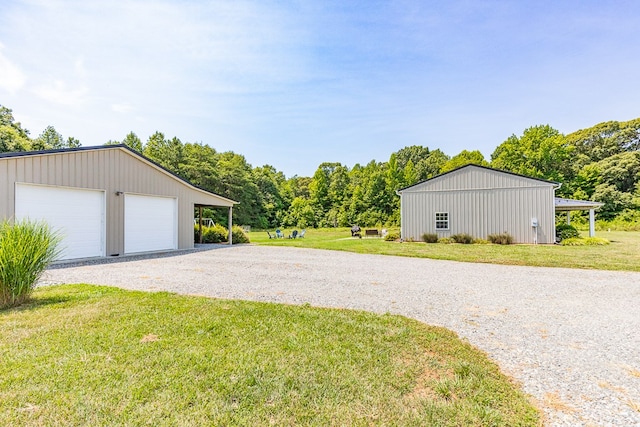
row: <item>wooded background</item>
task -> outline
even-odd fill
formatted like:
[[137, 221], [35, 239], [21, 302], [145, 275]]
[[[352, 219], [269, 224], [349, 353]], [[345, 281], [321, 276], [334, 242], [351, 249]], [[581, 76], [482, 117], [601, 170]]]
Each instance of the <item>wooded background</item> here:
[[[408, 146], [392, 153], [387, 161], [371, 160], [351, 166], [327, 162], [321, 163], [312, 177], [288, 176], [269, 165], [252, 167], [240, 153], [220, 152], [203, 143], [183, 143], [177, 136], [169, 138], [157, 131], [144, 142], [132, 131], [121, 141], [109, 141], [105, 144], [125, 144], [198, 187], [240, 202], [234, 210], [234, 223], [261, 228], [290, 227], [306, 227], [399, 225], [399, 200], [395, 191], [470, 163], [477, 164], [562, 183], [556, 196], [601, 202], [605, 204], [596, 214], [599, 220], [640, 224], [640, 118], [625, 122], [609, 121], [565, 135], [548, 125], [538, 125], [526, 128], [520, 136], [512, 135], [496, 147], [489, 160], [478, 151], [463, 151], [451, 158], [440, 150], [418, 145]], [[22, 151], [76, 147], [80, 146], [80, 141], [72, 137], [65, 139], [51, 125], [35, 138], [14, 119], [11, 109], [0, 105], [0, 152]], [[226, 223], [226, 212], [211, 210], [204, 214], [218, 222]], [[581, 214], [575, 214], [575, 221], [581, 222]]]

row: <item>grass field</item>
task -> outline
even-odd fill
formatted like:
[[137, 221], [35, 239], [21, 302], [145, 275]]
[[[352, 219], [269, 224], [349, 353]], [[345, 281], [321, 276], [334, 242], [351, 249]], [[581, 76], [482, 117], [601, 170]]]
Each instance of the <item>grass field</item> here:
[[191, 297], [165, 293], [147, 293], [84, 285], [65, 285], [37, 289], [32, 302], [18, 308], [0, 311], [0, 425], [83, 425], [100, 426], [123, 425], [231, 425], [236, 426], [297, 425], [508, 426], [539, 426], [539, 413], [487, 357], [446, 329], [428, 326], [400, 316], [371, 314], [366, 312]]
[[[387, 242], [379, 238], [351, 238], [349, 229], [345, 228], [335, 229], [308, 229], [304, 239], [269, 239], [265, 231], [254, 231], [249, 234], [252, 243], [267, 245], [279, 245], [348, 251], [352, 252], [429, 258], [447, 260], [501, 264], [615, 270], [640, 271], [640, 232], [598, 232], [597, 236], [610, 240], [612, 244], [604, 246], [519, 245], [510, 245], [506, 246], [487, 244], [464, 245], [460, 244], [427, 244], [420, 242]], [[283, 230], [287, 236], [291, 230]]]

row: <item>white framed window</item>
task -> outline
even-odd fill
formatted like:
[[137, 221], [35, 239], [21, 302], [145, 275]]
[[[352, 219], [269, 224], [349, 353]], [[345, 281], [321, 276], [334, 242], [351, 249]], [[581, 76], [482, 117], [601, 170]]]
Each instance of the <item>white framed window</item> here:
[[435, 215], [435, 229], [438, 230], [448, 230], [449, 228], [449, 213], [447, 212], [436, 212]]

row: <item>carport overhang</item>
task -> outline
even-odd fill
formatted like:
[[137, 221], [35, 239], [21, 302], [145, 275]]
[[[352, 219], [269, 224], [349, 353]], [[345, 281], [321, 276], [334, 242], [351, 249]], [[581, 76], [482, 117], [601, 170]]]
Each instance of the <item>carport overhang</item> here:
[[603, 203], [590, 201], [577, 200], [555, 197], [555, 212], [567, 212], [567, 224], [570, 224], [570, 211], [589, 211], [589, 237], [595, 237], [595, 210], [603, 206]]
[[230, 204], [226, 203], [222, 204], [212, 204], [194, 203], [194, 208], [198, 209], [198, 213], [199, 243], [202, 243], [202, 208], [211, 208], [228, 207], [228, 244], [232, 246], [232, 220], [233, 206], [240, 203], [228, 199], [224, 199], [225, 202], [231, 202]]

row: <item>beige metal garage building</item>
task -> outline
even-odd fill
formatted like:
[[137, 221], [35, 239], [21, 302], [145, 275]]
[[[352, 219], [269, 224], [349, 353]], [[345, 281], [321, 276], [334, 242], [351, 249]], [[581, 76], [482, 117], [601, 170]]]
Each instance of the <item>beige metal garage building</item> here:
[[442, 237], [448, 237], [454, 234], [466, 233], [478, 238], [486, 239], [489, 234], [508, 233], [519, 243], [555, 243], [555, 211], [590, 210], [590, 235], [594, 234], [594, 220], [593, 211], [603, 204], [599, 203], [555, 198], [555, 191], [562, 184], [476, 165], [467, 165], [398, 191], [401, 198], [401, 235], [403, 239], [421, 240], [421, 236], [426, 233], [435, 233]]
[[0, 153], [0, 218], [45, 220], [63, 235], [61, 259], [75, 259], [190, 248], [194, 247], [194, 207], [227, 207], [230, 226], [234, 201], [200, 189], [171, 173], [157, 164], [124, 145], [104, 146], [30, 152]]

